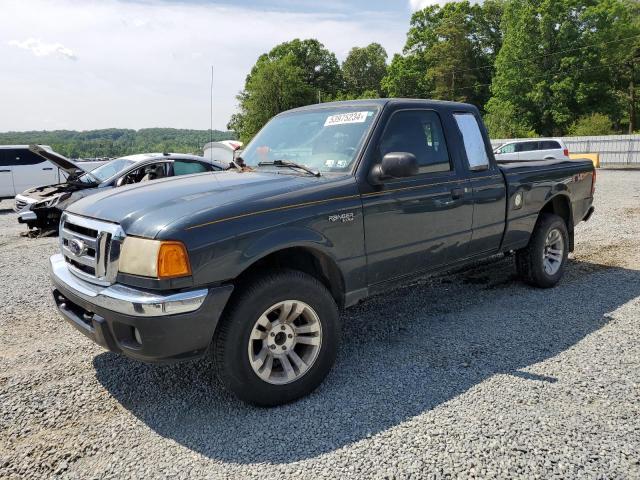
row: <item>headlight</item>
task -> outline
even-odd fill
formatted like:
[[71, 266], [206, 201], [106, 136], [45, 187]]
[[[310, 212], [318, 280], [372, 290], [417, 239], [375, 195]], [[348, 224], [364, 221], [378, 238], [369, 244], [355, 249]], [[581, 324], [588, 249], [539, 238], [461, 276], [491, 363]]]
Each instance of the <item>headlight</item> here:
[[44, 208], [42, 207], [50, 208], [55, 206], [61, 201], [65, 200], [71, 196], [72, 193], [66, 192], [44, 201], [39, 202], [35, 204], [33, 208]]
[[162, 241], [133, 237], [126, 237], [122, 245], [119, 262], [119, 271], [123, 273], [162, 279], [181, 277], [191, 275], [191, 270], [187, 251], [183, 243], [174, 241]]

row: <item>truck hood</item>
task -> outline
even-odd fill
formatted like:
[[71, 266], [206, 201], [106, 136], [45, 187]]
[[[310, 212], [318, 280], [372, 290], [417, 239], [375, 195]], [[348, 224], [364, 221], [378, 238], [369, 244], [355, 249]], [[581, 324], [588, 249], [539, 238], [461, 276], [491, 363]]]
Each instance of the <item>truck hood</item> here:
[[184, 227], [201, 222], [209, 222], [228, 216], [230, 212], [259, 210], [286, 201], [291, 192], [303, 190], [307, 187], [314, 191], [316, 185], [329, 181], [326, 177], [316, 177], [280, 174], [268, 172], [244, 172], [226, 171], [169, 178], [141, 184], [133, 185], [98, 193], [71, 205], [67, 212], [120, 224], [127, 234], [151, 238], [157, 238], [158, 234], [173, 224], [179, 224]]

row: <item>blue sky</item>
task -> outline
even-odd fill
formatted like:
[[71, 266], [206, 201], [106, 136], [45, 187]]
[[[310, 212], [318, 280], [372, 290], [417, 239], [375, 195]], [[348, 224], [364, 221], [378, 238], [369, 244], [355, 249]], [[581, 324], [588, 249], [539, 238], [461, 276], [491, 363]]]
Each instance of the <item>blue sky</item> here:
[[210, 66], [214, 64], [214, 128], [223, 129], [237, 107], [235, 96], [242, 89], [245, 77], [259, 55], [279, 43], [295, 38], [317, 38], [343, 60], [352, 46], [363, 46], [375, 41], [381, 43], [391, 56], [402, 49], [412, 10], [435, 2], [431, 0], [329, 0], [304, 2], [291, 0], [238, 0], [233, 2], [153, 0], [4, 0], [0, 20], [0, 57], [4, 66], [0, 81], [0, 103], [9, 115], [0, 115], [0, 131], [17, 130], [169, 127], [206, 129], [209, 125], [209, 98]]

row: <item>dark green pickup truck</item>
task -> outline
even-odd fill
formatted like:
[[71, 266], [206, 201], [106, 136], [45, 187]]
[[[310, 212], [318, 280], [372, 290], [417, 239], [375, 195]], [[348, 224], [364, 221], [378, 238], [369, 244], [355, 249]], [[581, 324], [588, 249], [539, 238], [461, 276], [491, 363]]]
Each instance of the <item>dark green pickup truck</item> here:
[[276, 405], [297, 399], [319, 386], [334, 362], [340, 339], [340, 310], [415, 276], [444, 270], [503, 252], [515, 252], [517, 270], [526, 282], [542, 288], [554, 286], [562, 277], [568, 254], [574, 247], [574, 226], [591, 215], [596, 175], [589, 161], [543, 161], [497, 165], [477, 108], [463, 104], [422, 100], [386, 99], [321, 104], [285, 112], [272, 119], [243, 151], [234, 170], [187, 176], [120, 188], [77, 201], [63, 215], [60, 226], [60, 254], [51, 257], [51, 272], [57, 308], [70, 323], [105, 348], [148, 363], [194, 359], [211, 351], [218, 374], [225, 385], [243, 400], [260, 405]]

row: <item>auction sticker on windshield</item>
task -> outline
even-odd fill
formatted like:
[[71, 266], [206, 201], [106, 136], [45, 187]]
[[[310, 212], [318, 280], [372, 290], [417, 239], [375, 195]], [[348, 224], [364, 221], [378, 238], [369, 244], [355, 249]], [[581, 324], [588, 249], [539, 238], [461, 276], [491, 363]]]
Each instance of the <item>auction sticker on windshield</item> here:
[[358, 112], [352, 112], [334, 115], [329, 116], [326, 120], [324, 126], [330, 126], [346, 124], [357, 123], [364, 123], [371, 112], [365, 111]]

